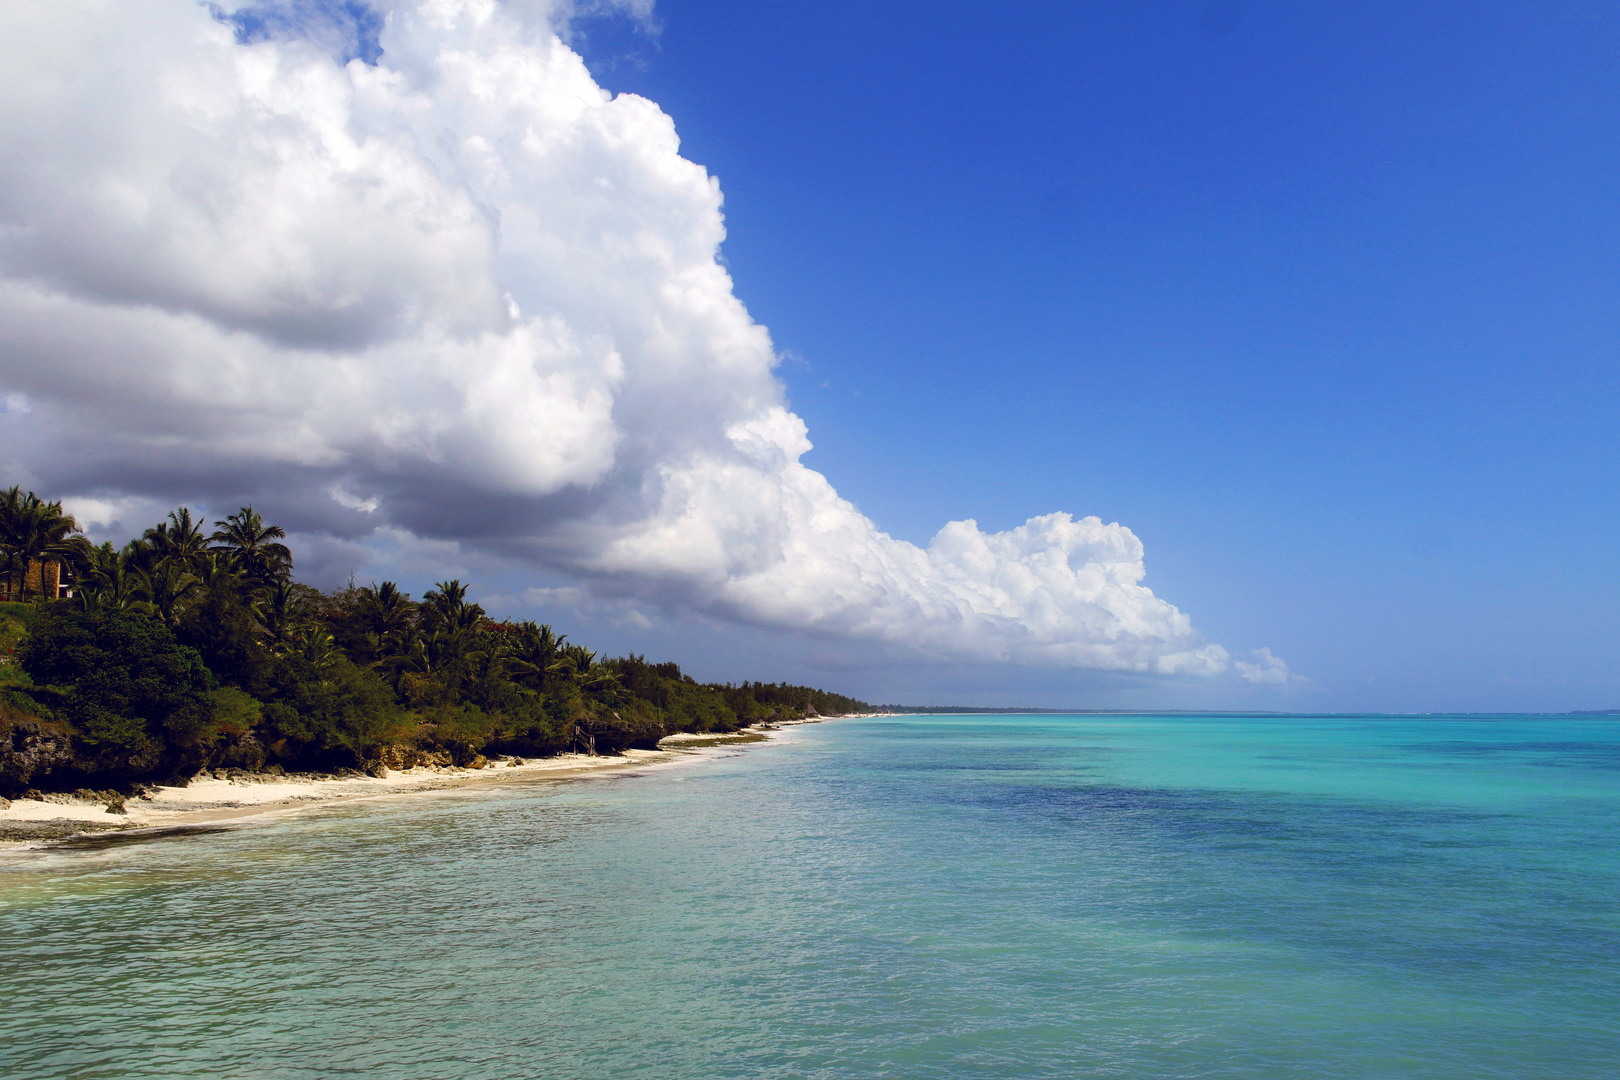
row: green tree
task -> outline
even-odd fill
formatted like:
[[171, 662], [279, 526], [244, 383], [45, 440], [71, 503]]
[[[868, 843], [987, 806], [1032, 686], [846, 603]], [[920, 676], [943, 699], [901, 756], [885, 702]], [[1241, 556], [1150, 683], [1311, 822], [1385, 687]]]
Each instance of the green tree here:
[[536, 624], [530, 620], [511, 625], [505, 625], [501, 628], [508, 638], [509, 653], [508, 666], [517, 682], [531, 690], [544, 690], [547, 677], [558, 660], [567, 640], [566, 635], [557, 635], [549, 624]]
[[176, 625], [187, 601], [197, 595], [201, 589], [201, 582], [177, 559], [168, 559], [159, 563], [146, 577], [146, 591], [152, 611], [171, 629]]
[[475, 603], [469, 603], [466, 598], [468, 587], [453, 579], [449, 581], [436, 583], [435, 588], [424, 594], [422, 615], [425, 628], [445, 630], [452, 633], [474, 628], [485, 619], [485, 610]]
[[320, 626], [313, 624], [307, 624], [295, 630], [292, 640], [295, 656], [318, 672], [324, 672], [333, 667], [342, 655], [337, 649], [334, 637]]
[[461, 701], [471, 682], [481, 678], [503, 677], [504, 646], [498, 635], [488, 632], [484, 609], [466, 599], [467, 587], [456, 580], [441, 582], [426, 594], [419, 609], [419, 627], [402, 641], [398, 652], [386, 658], [380, 666], [391, 672], [401, 692], [416, 705], [450, 706]]
[[75, 583], [74, 596], [80, 607], [88, 611], [132, 611], [151, 613], [152, 609], [149, 600], [149, 583], [145, 575], [135, 566], [128, 548], [119, 552], [108, 542], [90, 551], [89, 570]]
[[237, 513], [215, 523], [216, 531], [208, 538], [216, 545], [214, 550], [227, 554], [233, 568], [255, 585], [268, 586], [291, 579], [293, 563], [290, 548], [279, 542], [286, 537], [285, 530], [278, 526], [265, 524], [259, 514], [250, 506], [242, 506]]
[[214, 736], [209, 695], [215, 682], [196, 651], [179, 644], [167, 627], [153, 617], [126, 611], [87, 611], [52, 604], [40, 611], [19, 653], [19, 661], [35, 683], [63, 688], [67, 695], [55, 715], [72, 723], [80, 740], [109, 756], [112, 766], [126, 772], [142, 772], [156, 765], [165, 749], [204, 747]]
[[143, 537], [144, 543], [150, 547], [156, 565], [172, 564], [187, 572], [194, 572], [201, 568], [208, 555], [211, 538], [203, 533], [203, 523], [193, 519], [190, 508], [182, 506], [169, 513], [167, 521], [147, 530]]
[[379, 746], [409, 738], [415, 725], [411, 718], [400, 708], [386, 683], [373, 673], [358, 667], [338, 652], [322, 670], [295, 656], [279, 665], [274, 680], [277, 699], [265, 705], [263, 712], [270, 750], [288, 761], [344, 760], [351, 764], [374, 757]]
[[377, 661], [401, 651], [408, 640], [417, 617], [416, 607], [394, 582], [384, 581], [380, 585], [363, 587], [360, 591], [360, 616], [364, 623], [371, 659]]
[[198, 650], [210, 670], [224, 683], [258, 694], [263, 691], [274, 659], [263, 640], [263, 630], [253, 611], [251, 586], [223, 554], [215, 553], [207, 558], [199, 569], [199, 587], [176, 626], [176, 634], [180, 641]]
[[253, 612], [264, 633], [265, 644], [278, 656], [284, 655], [293, 647], [295, 636], [306, 621], [303, 616], [304, 596], [301, 587], [288, 582], [281, 582], [262, 594], [252, 605]]

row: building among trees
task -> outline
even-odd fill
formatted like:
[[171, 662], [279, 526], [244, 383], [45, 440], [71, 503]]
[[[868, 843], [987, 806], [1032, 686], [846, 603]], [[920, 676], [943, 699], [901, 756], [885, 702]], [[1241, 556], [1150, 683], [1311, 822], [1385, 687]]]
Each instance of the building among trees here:
[[0, 602], [5, 602], [43, 596], [49, 598], [72, 599], [74, 576], [71, 564], [59, 560], [29, 561], [26, 573], [21, 581], [15, 572], [0, 578]]

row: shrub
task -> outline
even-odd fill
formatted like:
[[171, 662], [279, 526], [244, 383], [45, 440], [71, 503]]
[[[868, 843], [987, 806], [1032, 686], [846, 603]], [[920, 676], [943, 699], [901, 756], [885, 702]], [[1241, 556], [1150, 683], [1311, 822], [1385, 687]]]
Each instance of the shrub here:
[[73, 725], [77, 737], [102, 755], [105, 767], [136, 772], [156, 764], [166, 738], [182, 746], [200, 745], [212, 737], [210, 694], [214, 680], [195, 650], [179, 645], [165, 626], [151, 617], [127, 612], [86, 612], [55, 603], [41, 606], [30, 633], [19, 652], [22, 667], [34, 681], [67, 690], [55, 714]]
[[440, 706], [424, 710], [423, 719], [433, 726], [432, 739], [441, 747], [455, 751], [480, 751], [486, 746], [497, 727], [497, 716], [486, 713], [475, 705], [465, 704], [454, 706]]
[[259, 722], [262, 714], [262, 704], [243, 690], [233, 687], [223, 687], [212, 692], [209, 696], [214, 722], [220, 733], [236, 739], [246, 736]]
[[373, 757], [380, 746], [407, 738], [413, 732], [414, 720], [399, 707], [390, 688], [375, 673], [361, 669], [339, 654], [324, 670], [294, 659], [283, 663], [274, 679], [278, 699], [265, 705], [262, 713], [271, 752], [290, 761], [340, 759], [355, 762]]
[[31, 696], [13, 689], [0, 689], [0, 703], [14, 711], [44, 719], [52, 719], [53, 715], [51, 710]]
[[243, 688], [252, 693], [264, 693], [272, 657], [260, 640], [262, 632], [244, 598], [223, 585], [211, 591], [188, 609], [177, 630], [179, 641], [196, 649], [208, 668], [221, 682]]
[[30, 676], [19, 665], [12, 663], [0, 664], [0, 686], [11, 686], [30, 687], [34, 685]]
[[488, 744], [499, 751], [534, 756], [554, 754], [567, 749], [573, 724], [572, 715], [577, 702], [577, 695], [572, 699], [549, 694], [545, 695], [529, 692], [498, 714], [499, 723]]

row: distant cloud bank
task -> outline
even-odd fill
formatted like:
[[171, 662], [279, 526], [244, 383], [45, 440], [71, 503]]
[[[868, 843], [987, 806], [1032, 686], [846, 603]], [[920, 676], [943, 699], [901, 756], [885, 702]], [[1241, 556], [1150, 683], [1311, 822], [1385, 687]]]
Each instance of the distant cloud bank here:
[[391, 5], [292, 3], [205, 7], [190, 0], [16, 0], [0, 10], [0, 445], [7, 474], [109, 516], [127, 500], [252, 496], [297, 530], [353, 540], [407, 535], [574, 575], [588, 588], [754, 624], [877, 642], [919, 657], [1180, 675], [1234, 671], [1255, 682], [1285, 682], [1287, 666], [1268, 653], [1235, 664], [1175, 607], [1143, 587], [1143, 545], [1125, 526], [1053, 513], [997, 534], [964, 520], [946, 525], [926, 549], [886, 536], [799, 458], [811, 447], [803, 421], [787, 408], [769, 335], [747, 315], [717, 254], [724, 232], [718, 181], [681, 155], [673, 122], [651, 100], [605, 92], [552, 27], [564, 8], [477, 0], [407, 0]]

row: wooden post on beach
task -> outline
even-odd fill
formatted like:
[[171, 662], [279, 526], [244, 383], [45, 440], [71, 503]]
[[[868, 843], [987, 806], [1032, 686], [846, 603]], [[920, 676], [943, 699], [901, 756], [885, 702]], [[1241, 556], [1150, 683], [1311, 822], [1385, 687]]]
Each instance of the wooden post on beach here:
[[571, 750], [576, 751], [581, 742], [585, 743], [587, 753], [596, 757], [596, 751], [593, 731], [582, 732], [580, 723], [576, 720], [573, 724], [572, 731]]

